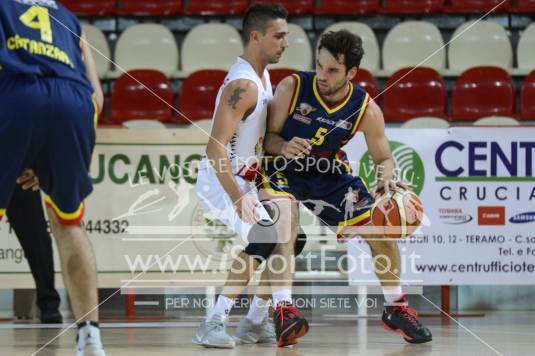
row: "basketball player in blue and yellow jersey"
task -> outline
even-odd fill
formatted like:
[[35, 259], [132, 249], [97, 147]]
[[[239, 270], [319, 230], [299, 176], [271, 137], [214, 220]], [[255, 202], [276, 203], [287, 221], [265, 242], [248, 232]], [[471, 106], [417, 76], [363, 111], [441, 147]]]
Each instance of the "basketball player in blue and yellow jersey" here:
[[[362, 229], [370, 224], [370, 208], [374, 200], [374, 194], [370, 192], [361, 178], [352, 174], [342, 147], [359, 131], [363, 133], [370, 153], [377, 167], [379, 184], [377, 189], [392, 190], [398, 186], [409, 188], [406, 184], [394, 180], [394, 163], [388, 141], [385, 135], [385, 124], [381, 110], [363, 89], [351, 82], [358, 70], [363, 54], [361, 39], [347, 31], [324, 33], [319, 42], [315, 72], [299, 72], [285, 79], [278, 85], [274, 98], [271, 103], [264, 146], [267, 153], [274, 156], [267, 159], [264, 168], [262, 186], [263, 198], [268, 199], [279, 205], [280, 211], [291, 211], [291, 214], [282, 214], [277, 222], [278, 233], [292, 237], [287, 244], [279, 244], [275, 252], [290, 258], [294, 252], [293, 242], [297, 234], [299, 201], [308, 208], [326, 224], [336, 230], [339, 239], [361, 235], [368, 243], [374, 256], [375, 272], [382, 285], [386, 302], [382, 320], [385, 328], [400, 333], [406, 341], [413, 343], [429, 342], [432, 338], [430, 331], [419, 322], [417, 315], [408, 305], [406, 297], [402, 294], [399, 275], [400, 267], [399, 251], [396, 242]], [[291, 281], [291, 270], [279, 278]]]
[[0, 216], [3, 215], [17, 183], [16, 179], [29, 169], [36, 174], [44, 194], [53, 234], [57, 243], [64, 277], [75, 318], [79, 323], [76, 355], [104, 355], [98, 325], [98, 307], [95, 258], [88, 238], [81, 224], [84, 211], [84, 199], [92, 192], [92, 183], [88, 173], [92, 152], [95, 145], [95, 127], [98, 115], [102, 107], [103, 97], [93, 59], [85, 41], [80, 24], [76, 17], [58, 2], [51, 0], [1, 0], [0, 11], [0, 165]]

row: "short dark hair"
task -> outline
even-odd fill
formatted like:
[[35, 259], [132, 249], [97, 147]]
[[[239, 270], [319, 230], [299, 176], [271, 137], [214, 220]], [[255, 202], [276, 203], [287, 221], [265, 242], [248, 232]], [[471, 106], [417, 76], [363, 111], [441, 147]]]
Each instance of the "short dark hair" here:
[[255, 3], [249, 7], [243, 19], [242, 26], [243, 31], [242, 36], [245, 45], [249, 42], [250, 33], [253, 31], [258, 31], [265, 35], [269, 22], [273, 20], [282, 19], [286, 20], [288, 15], [287, 10], [281, 5], [262, 3]]
[[330, 31], [321, 36], [320, 42], [317, 50], [324, 48], [330, 52], [337, 60], [341, 60], [341, 55], [343, 55], [344, 63], [346, 67], [346, 72], [350, 70], [353, 67], [359, 68], [364, 52], [362, 45], [362, 39], [358, 36], [346, 30], [341, 30], [337, 31]]

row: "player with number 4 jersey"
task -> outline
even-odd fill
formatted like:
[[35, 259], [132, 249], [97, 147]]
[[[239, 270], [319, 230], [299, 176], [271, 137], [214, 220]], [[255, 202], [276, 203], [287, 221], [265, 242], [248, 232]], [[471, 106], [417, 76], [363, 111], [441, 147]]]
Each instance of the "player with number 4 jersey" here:
[[51, 0], [2, 0], [0, 10], [0, 150], [0, 220], [17, 185], [17, 178], [25, 172], [34, 172], [45, 195], [45, 200], [53, 234], [56, 240], [74, 315], [79, 327], [77, 339], [76, 355], [104, 355], [98, 322], [98, 303], [95, 259], [90, 242], [81, 224], [85, 208], [84, 199], [92, 192], [92, 183], [89, 173], [89, 166], [96, 139], [95, 127], [103, 102], [103, 96], [92, 55], [88, 47], [78, 19], [58, 2]]

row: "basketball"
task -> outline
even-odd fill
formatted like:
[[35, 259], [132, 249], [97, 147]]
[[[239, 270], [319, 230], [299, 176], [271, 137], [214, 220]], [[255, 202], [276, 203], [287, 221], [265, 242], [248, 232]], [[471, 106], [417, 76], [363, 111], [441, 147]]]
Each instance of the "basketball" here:
[[394, 191], [391, 191], [387, 194], [382, 194], [376, 201], [372, 209], [372, 221], [374, 226], [379, 228], [379, 232], [390, 238], [403, 238], [412, 235], [419, 226], [421, 222], [423, 214], [423, 204], [417, 195], [411, 191], [399, 188]]

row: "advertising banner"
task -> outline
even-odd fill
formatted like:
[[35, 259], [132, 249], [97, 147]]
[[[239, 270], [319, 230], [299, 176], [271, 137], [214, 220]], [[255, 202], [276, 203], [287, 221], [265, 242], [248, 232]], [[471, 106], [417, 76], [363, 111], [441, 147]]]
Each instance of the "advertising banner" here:
[[[533, 170], [535, 161], [535, 128], [467, 128], [443, 129], [388, 129], [387, 134], [397, 168], [398, 177], [413, 184], [424, 205], [425, 218], [421, 228], [413, 237], [399, 241], [402, 261], [402, 278], [413, 283], [419, 281], [425, 285], [500, 284], [533, 284], [535, 279], [535, 179]], [[348, 143], [347, 152], [356, 172], [363, 177], [372, 188], [376, 184], [372, 161], [367, 151], [363, 137]], [[357, 238], [349, 246], [352, 255], [369, 253], [368, 244]], [[351, 269], [351, 279], [355, 281], [370, 279], [368, 275], [363, 275], [360, 268]]]
[[[448, 129], [386, 129], [399, 177], [413, 184], [424, 206], [425, 217], [422, 226], [413, 237], [400, 240], [402, 279], [411, 284], [439, 285], [486, 284], [533, 284], [535, 280], [535, 181], [533, 169], [535, 161], [535, 128], [452, 128]], [[198, 163], [205, 150], [206, 135], [188, 130], [100, 130], [91, 169], [95, 192], [88, 198], [84, 226], [93, 243], [99, 272], [165, 271], [170, 272], [205, 270], [224, 271], [240, 245], [233, 232], [210, 219], [198, 206], [195, 190]], [[0, 222], [0, 272], [29, 272], [21, 249], [7, 220]], [[355, 283], [374, 284], [375, 277], [371, 269], [370, 252], [366, 242], [358, 238], [337, 249], [348, 249], [349, 255], [365, 262], [348, 265], [350, 280]], [[374, 165], [362, 135], [358, 135], [345, 148], [354, 173], [364, 178], [371, 189], [376, 184]], [[318, 226], [317, 221], [306, 217], [301, 222], [307, 232]], [[325, 237], [329, 245], [336, 245], [333, 233]], [[56, 270], [60, 269], [56, 252]]]

